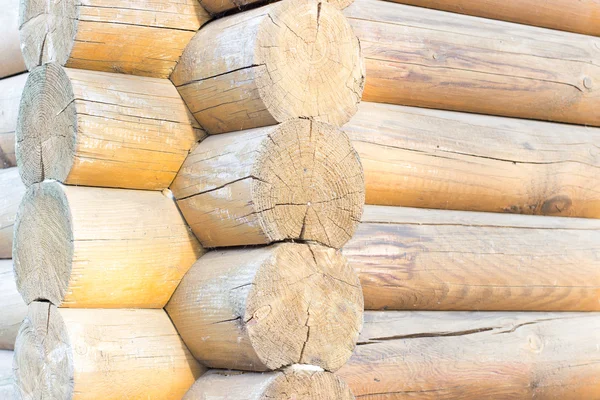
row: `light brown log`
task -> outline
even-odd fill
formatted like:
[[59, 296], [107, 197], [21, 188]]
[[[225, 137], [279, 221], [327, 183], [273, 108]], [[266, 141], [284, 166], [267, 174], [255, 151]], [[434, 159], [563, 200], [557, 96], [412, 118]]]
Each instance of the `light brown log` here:
[[343, 252], [352, 267], [359, 273], [364, 293], [366, 309], [427, 310], [503, 310], [526, 311], [600, 311], [600, 221], [585, 219], [527, 216], [373, 206], [367, 206], [361, 223], [352, 239], [345, 245]]
[[375, 0], [358, 0], [343, 11], [360, 40], [366, 64], [367, 78], [363, 100], [369, 101], [506, 116], [600, 126], [600, 42], [600, 38], [556, 31]]
[[26, 189], [20, 179], [18, 169], [16, 168], [0, 169], [0, 259], [12, 259], [13, 234], [15, 221], [19, 205]]
[[186, 272], [204, 251], [187, 227], [172, 199], [159, 192], [67, 186], [54, 182], [30, 185], [20, 206], [15, 225], [14, 261], [17, 286], [27, 304], [41, 298], [61, 307], [114, 308], [163, 308]]
[[364, 178], [359, 159], [347, 136], [337, 128], [322, 123], [304, 119], [295, 119], [279, 125], [209, 137], [197, 146], [186, 159], [171, 187], [179, 207], [191, 228], [205, 247], [213, 247], [263, 244], [290, 239], [300, 239], [319, 242], [338, 249], [351, 237], [362, 212], [364, 201]]
[[600, 129], [544, 122], [363, 102], [354, 118], [343, 127], [360, 156], [365, 173], [366, 203], [371, 204], [446, 209], [600, 218], [600, 146]]
[[450, 399], [478, 400], [485, 399], [508, 400], [512, 399], [575, 400], [600, 398], [600, 354], [599, 349], [600, 315], [593, 313], [518, 313], [410, 312], [369, 312], [365, 314], [365, 327], [361, 335], [361, 340], [353, 357], [337, 374], [347, 382], [357, 398], [368, 400], [433, 399], [439, 400]]
[[364, 87], [364, 66], [359, 43], [350, 26], [341, 13], [332, 6], [320, 0], [285, 0], [280, 2], [223, 18], [209, 24], [199, 31], [186, 48], [171, 78], [197, 120], [208, 133], [220, 133], [270, 125], [299, 117], [311, 117], [337, 126], [347, 122], [355, 112]]
[[45, 302], [34, 302], [29, 307], [28, 315], [20, 329], [15, 348], [14, 366], [16, 383], [23, 400], [44, 399], [59, 399], [63, 400], [80, 399], [180, 399], [205, 369], [196, 362], [181, 340], [164, 310], [121, 309], [117, 310], [95, 309], [78, 310], [57, 308]]
[[15, 135], [20, 99], [28, 74], [22, 74], [16, 76], [0, 80], [0, 169], [12, 167], [16, 166], [15, 145]]
[[338, 370], [351, 356], [362, 324], [363, 300], [357, 275], [339, 251], [315, 244], [281, 243], [270, 246], [241, 249], [217, 250], [208, 253], [197, 261], [183, 279], [166, 308], [178, 331], [194, 356], [204, 365], [214, 368], [219, 368], [258, 371], [272, 370], [296, 363], [314, 365], [329, 370]]
[[390, 0], [395, 2], [465, 14], [493, 19], [509, 21], [517, 23], [573, 32], [590, 35], [600, 36], [600, 1], [596, 0], [547, 0], [542, 2], [535, 0], [444, 0]]
[[306, 366], [297, 365], [280, 371], [264, 373], [240, 372], [232, 371], [210, 370], [200, 378], [184, 396], [184, 400], [223, 400], [230, 399], [263, 400], [271, 399], [282, 400], [286, 399], [305, 400], [353, 400], [354, 396], [346, 383], [332, 373], [320, 371]]
[[27, 68], [31, 70], [36, 66], [55, 61], [66, 67], [166, 78], [170, 75], [185, 47], [197, 31], [210, 17], [197, 1], [191, 0], [151, 2], [143, 0], [91, 0], [55, 2], [51, 0], [20, 0], [20, 13], [19, 20], [21, 47]]
[[[0, 14], [0, 36], [3, 40], [0, 40], [0, 78], [4, 78], [13, 75], [26, 71], [25, 63], [22, 56], [20, 47], [18, 22], [19, 16], [19, 0], [2, 0], [0, 3], [0, 8], [2, 11]], [[0, 97], [4, 94], [0, 92]]]
[[23, 93], [16, 132], [17, 142], [17, 158], [23, 180], [27, 185], [51, 179], [74, 185], [132, 188], [139, 189], [161, 190], [169, 186], [194, 143], [205, 136], [170, 81], [163, 79], [63, 68], [54, 62], [35, 69], [31, 72]]
[[17, 289], [13, 269], [13, 264], [12, 260], [0, 260], [0, 304], [1, 308], [0, 317], [0, 354], [4, 350], [13, 350], [18, 330], [27, 312], [27, 307]]
[[[208, 13], [217, 17], [221, 14], [227, 12], [231, 12], [235, 10], [242, 11], [247, 8], [259, 6], [270, 2], [270, 0], [201, 0], [201, 4]], [[326, 0], [327, 3], [338, 9], [343, 9], [350, 5], [355, 0]]]
[[17, 399], [17, 394], [14, 381], [12, 364], [13, 358], [13, 352], [5, 350], [0, 350], [0, 398], [7, 400]]

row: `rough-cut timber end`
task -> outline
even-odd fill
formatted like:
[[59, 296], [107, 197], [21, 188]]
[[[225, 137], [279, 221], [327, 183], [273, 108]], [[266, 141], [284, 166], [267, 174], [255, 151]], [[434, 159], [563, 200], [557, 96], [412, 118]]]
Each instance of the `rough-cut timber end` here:
[[22, 180], [28, 186], [34, 183], [41, 182], [45, 179], [54, 179], [63, 182], [67, 177], [73, 164], [75, 151], [77, 131], [77, 121], [72, 84], [64, 69], [56, 63], [51, 63], [35, 68], [29, 75], [22, 96], [16, 130], [16, 156]]
[[[356, 399], [347, 384], [337, 376], [331, 373], [317, 370], [308, 366], [297, 365], [287, 368], [282, 371], [266, 373], [241, 372], [216, 370], [209, 371], [196, 381], [184, 397], [184, 400], [194, 400], [230, 398], [242, 398], [250, 400], [286, 400], [290, 399], [301, 400], [351, 400]], [[231, 397], [225, 395], [227, 392]]]
[[[241, 9], [241, 10], [250, 5], [255, 5], [267, 3], [270, 0], [201, 0], [200, 2], [204, 9], [213, 16], [217, 16], [222, 13], [236, 9]], [[355, 1], [353, 0], [326, 0], [328, 4], [330, 4], [337, 9], [341, 10], [347, 7]]]
[[70, 0], [61, 1], [43, 0], [20, 0], [19, 13], [19, 31], [22, 53], [26, 66], [30, 71], [36, 66], [55, 61], [62, 65], [66, 63], [71, 53], [75, 40], [77, 29], [79, 13], [76, 1]]
[[53, 182], [46, 182], [42, 184], [35, 184], [29, 187], [23, 198], [16, 217], [13, 250], [13, 255], [16, 281], [18, 290], [27, 304], [37, 300], [46, 300], [56, 305], [60, 305], [65, 297], [71, 275], [73, 251], [73, 235], [70, 212], [67, 198], [60, 184]]
[[74, 372], [72, 351], [65, 325], [55, 306], [45, 302], [34, 302], [29, 306], [28, 314], [22, 324], [17, 337], [13, 365], [16, 384], [22, 400], [33, 400], [47, 398], [68, 400], [73, 398], [73, 384]]

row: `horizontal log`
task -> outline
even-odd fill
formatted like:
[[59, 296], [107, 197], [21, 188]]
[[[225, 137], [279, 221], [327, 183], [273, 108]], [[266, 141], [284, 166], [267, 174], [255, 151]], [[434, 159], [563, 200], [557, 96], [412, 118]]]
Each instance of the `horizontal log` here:
[[170, 81], [164, 79], [64, 68], [54, 62], [35, 69], [30, 73], [23, 93], [16, 132], [17, 142], [17, 157], [23, 181], [28, 185], [50, 179], [74, 185], [131, 188], [136, 189], [162, 190], [170, 185], [194, 143], [205, 136]]
[[16, 166], [15, 145], [15, 133], [17, 122], [20, 98], [27, 79], [28, 74], [21, 74], [16, 76], [0, 80], [0, 169], [12, 167]]
[[0, 260], [0, 304], [2, 307], [2, 311], [0, 314], [0, 350], [13, 350], [18, 330], [27, 312], [27, 307], [17, 289], [13, 269], [13, 264], [12, 260]]
[[20, 179], [18, 170], [15, 166], [14, 168], [0, 169], [0, 259], [8, 259], [12, 258], [13, 237], [14, 231], [14, 225], [19, 205], [26, 189]]
[[172, 199], [160, 192], [68, 186], [53, 182], [30, 185], [21, 203], [15, 225], [14, 263], [17, 286], [26, 303], [42, 299], [61, 307], [114, 308], [161, 308], [166, 304], [185, 273], [202, 254], [203, 250], [185, 223]]
[[595, 144], [600, 142], [600, 129], [595, 128], [526, 120], [363, 102], [357, 114], [343, 128], [350, 138], [361, 159], [365, 175], [367, 204], [447, 209], [600, 218], [600, 148]]
[[0, 398], [8, 400], [17, 399], [17, 393], [15, 389], [12, 364], [13, 358], [13, 352], [5, 350], [0, 350]]
[[91, 0], [56, 2], [52, 0], [21, 0], [19, 22], [22, 54], [29, 71], [36, 66], [54, 61], [67, 67], [166, 78], [170, 75], [185, 47], [197, 31], [210, 17], [197, 0], [170, 0], [158, 2], [139, 0]]
[[600, 316], [594, 313], [521, 313], [409, 312], [369, 312], [365, 314], [365, 327], [361, 335], [361, 340], [353, 357], [337, 374], [348, 383], [357, 398], [394, 400], [419, 398], [424, 399], [509, 399], [574, 400], [599, 398], [600, 394], [600, 353], [598, 349], [598, 333], [600, 329]]
[[213, 400], [242, 399], [252, 400], [273, 399], [318, 400], [353, 400], [354, 398], [347, 384], [333, 374], [313, 369], [306, 366], [294, 366], [283, 370], [265, 373], [260, 373], [210, 370], [197, 380], [183, 398], [185, 400], [200, 400], [209, 399]]
[[[243, 11], [248, 8], [263, 5], [270, 2], [270, 0], [202, 0], [201, 4], [208, 13], [216, 17], [218, 17], [224, 13], [229, 12], [233, 12], [234, 10]], [[339, 10], [343, 9], [350, 5], [355, 0], [323, 0]]]
[[360, 40], [366, 64], [367, 76], [363, 100], [368, 101], [534, 119], [600, 126], [600, 115], [597, 111], [600, 106], [600, 38], [556, 31], [375, 0], [357, 0], [343, 11]]
[[278, 125], [208, 137], [194, 149], [185, 161], [171, 187], [180, 209], [191, 228], [205, 247], [214, 247], [263, 244], [290, 239], [300, 239], [314, 241], [336, 248], [341, 247], [352, 235], [362, 212], [364, 201], [364, 178], [359, 159], [347, 136], [337, 128], [322, 123], [304, 119], [296, 119]]
[[548, 28], [590, 35], [600, 36], [600, 2], [596, 0], [581, 0], [577, 1], [567, 0], [547, 0], [542, 3], [536, 0], [454, 0], [450, 1], [442, 0], [390, 0], [395, 2], [464, 14]]
[[164, 310], [120, 309], [116, 310], [96, 309], [77, 310], [73, 309], [60, 309], [46, 302], [34, 302], [29, 307], [28, 314], [19, 332], [15, 349], [14, 363], [16, 384], [23, 400], [47, 398], [68, 400], [76, 398], [95, 399], [121, 399], [129, 397], [149, 399], [180, 399], [206, 369], [197, 363], [182, 342]]
[[[26, 71], [26, 67], [21, 52], [20, 45], [18, 19], [19, 19], [19, 0], [0, 0], [0, 7], [3, 11], [0, 14], [0, 37], [2, 37], [2, 41], [0, 41], [0, 53], [3, 57], [0, 61], [0, 78], [4, 78], [13, 75]], [[1, 91], [0, 96], [4, 96]]]
[[503, 310], [526, 311], [600, 311], [600, 220], [529, 216], [509, 216], [498, 214], [372, 206], [367, 206], [361, 223], [354, 236], [342, 249], [350, 264], [359, 274], [364, 293], [366, 309], [427, 310]]
[[362, 323], [363, 301], [358, 277], [338, 250], [312, 244], [282, 243], [271, 246], [242, 249], [215, 250], [200, 258], [188, 272], [173, 295], [166, 309], [182, 338], [196, 359], [208, 367], [256, 371], [272, 370], [297, 363], [315, 365], [328, 370], [338, 370], [352, 354]]
[[211, 23], [201, 29], [186, 48], [171, 78], [197, 120], [208, 133], [221, 133], [270, 125], [299, 117], [312, 117], [337, 126], [347, 122], [355, 112], [364, 87], [364, 66], [359, 43], [350, 26], [341, 13], [332, 6], [319, 0], [286, 0], [222, 18]]

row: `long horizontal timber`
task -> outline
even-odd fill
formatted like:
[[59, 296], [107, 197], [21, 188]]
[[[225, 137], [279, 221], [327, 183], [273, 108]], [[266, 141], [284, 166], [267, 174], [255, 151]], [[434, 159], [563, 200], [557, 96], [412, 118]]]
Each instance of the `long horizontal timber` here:
[[[254, 7], [263, 4], [269, 3], [269, 0], [202, 0], [201, 4], [208, 13], [218, 18], [221, 14], [237, 11], [242, 11], [250, 7]], [[330, 4], [334, 7], [340, 10], [350, 5], [355, 0], [320, 0]]]

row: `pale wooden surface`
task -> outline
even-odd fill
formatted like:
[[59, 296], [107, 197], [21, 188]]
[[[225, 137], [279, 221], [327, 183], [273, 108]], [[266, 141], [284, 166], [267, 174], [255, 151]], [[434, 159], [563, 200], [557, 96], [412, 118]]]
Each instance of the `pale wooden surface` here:
[[186, 225], [173, 200], [162, 192], [67, 186], [54, 182], [30, 185], [20, 208], [15, 227], [15, 248], [14, 257], [17, 286], [27, 303], [37, 299], [45, 299], [63, 307], [108, 308], [161, 308], [166, 304], [182, 277], [204, 251]]
[[22, 178], [27, 185], [49, 179], [53, 179], [72, 185], [115, 187], [138, 189], [161, 190], [168, 187], [179, 169], [193, 144], [205, 136], [171, 82], [164, 79], [64, 68], [52, 62], [31, 72], [23, 93], [17, 128], [17, 156]]
[[[19, 21], [19, 0], [1, 0], [0, 3], [0, 34], [1, 39], [0, 42], [0, 78], [4, 78], [13, 75], [26, 71], [26, 68], [20, 48], [18, 19]], [[1, 91], [0, 96], [4, 96]]]
[[313, 244], [281, 243], [273, 246], [211, 251], [199, 259], [188, 272], [175, 292], [166, 309], [184, 341], [198, 360], [208, 367], [256, 371], [272, 370], [296, 363], [316, 365], [327, 370], [338, 370], [352, 354], [362, 324], [363, 300], [358, 277], [339, 251]]
[[510, 215], [394, 207], [366, 206], [363, 219], [354, 236], [343, 248], [343, 253], [359, 274], [364, 294], [366, 309], [429, 310], [600, 311], [600, 221], [587, 219]]
[[28, 74], [21, 74], [16, 76], [8, 78], [0, 79], [0, 169], [12, 167], [16, 166], [15, 145], [15, 132], [21, 95], [27, 79]]
[[556, 31], [375, 0], [358, 0], [343, 11], [360, 40], [366, 64], [367, 80], [362, 100], [470, 112], [600, 126], [600, 42], [600, 38]]
[[281, 371], [262, 373], [210, 370], [199, 379], [185, 395], [184, 400], [235, 400], [239, 399], [252, 400], [281, 399], [308, 400], [351, 400], [355, 399], [346, 383], [331, 373], [303, 368], [303, 366], [294, 366]]
[[[219, 14], [236, 10], [239, 12], [250, 7], [254, 7], [273, 2], [269, 0], [201, 0], [200, 3], [209, 14], [219, 17]], [[355, 0], [323, 0], [338, 9], [342, 9], [350, 5]]]
[[364, 87], [364, 65], [358, 41], [346, 19], [331, 5], [314, 0], [287, 0], [216, 20], [202, 28], [186, 48], [171, 78], [197, 120], [208, 133], [221, 133], [270, 125], [297, 117], [309, 117], [336, 125], [346, 123], [355, 112]]
[[8, 259], [12, 258], [13, 233], [15, 220], [20, 202], [26, 190], [19, 176], [18, 168], [14, 167], [6, 169], [0, 169], [0, 259]]
[[395, 2], [424, 7], [488, 18], [509, 21], [517, 23], [573, 32], [590, 35], [600, 36], [600, 0], [548, 0], [541, 2], [537, 0], [405, 0], [389, 0]]
[[387, 312], [366, 312], [365, 325], [357, 350], [349, 362], [337, 374], [348, 383], [357, 398], [372, 400], [427, 399], [505, 399], [575, 400], [600, 398], [600, 355], [599, 347], [600, 317], [595, 313], [487, 313], [465, 312]]
[[6, 400], [10, 400], [17, 399], [16, 394], [17, 396], [16, 388], [14, 382], [12, 365], [13, 355], [13, 351], [4, 350], [0, 350], [0, 398]]
[[323, 123], [302, 119], [295, 119], [278, 125], [231, 133], [210, 136], [197, 146], [186, 159], [171, 187], [179, 207], [191, 228], [205, 247], [215, 247], [263, 244], [290, 239], [314, 241], [336, 248], [341, 247], [352, 235], [362, 212], [364, 201], [364, 178], [359, 159], [347, 136], [338, 129]]
[[58, 309], [48, 303], [35, 302], [30, 305], [28, 315], [19, 332], [15, 349], [15, 374], [17, 384], [23, 400], [43, 399], [166, 399], [180, 399], [205, 370], [193, 358], [181, 340], [164, 310], [121, 309], [117, 310], [95, 309], [78, 310], [70, 309]]
[[20, 325], [27, 312], [27, 307], [17, 289], [14, 276], [12, 260], [0, 260], [0, 305], [1, 309], [0, 314], [0, 350], [13, 350], [14, 344], [17, 334]]
[[19, 21], [21, 42], [25, 63], [30, 70], [35, 66], [53, 61], [68, 67], [167, 78], [175, 66], [185, 47], [197, 30], [211, 18], [196, 0], [152, 2], [141, 0], [90, 0], [59, 2], [48, 0], [21, 0], [21, 11]]
[[431, 208], [600, 218], [600, 146], [600, 129], [570, 125], [374, 103], [361, 102], [358, 113], [342, 129], [347, 133], [360, 156], [365, 174], [367, 204]]

